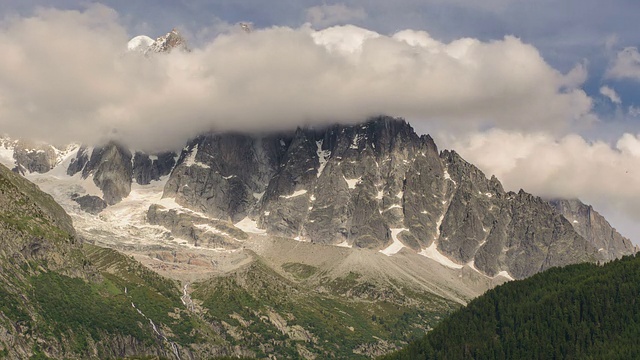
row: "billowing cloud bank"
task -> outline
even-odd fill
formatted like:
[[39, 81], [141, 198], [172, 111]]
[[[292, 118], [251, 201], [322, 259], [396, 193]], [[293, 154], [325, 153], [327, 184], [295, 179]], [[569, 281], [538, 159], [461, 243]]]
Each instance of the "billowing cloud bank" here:
[[155, 149], [176, 147], [198, 132], [210, 130], [265, 130], [289, 128], [299, 125], [359, 121], [369, 116], [383, 114], [406, 117], [414, 121], [429, 121], [442, 127], [486, 128], [494, 125], [505, 129], [561, 131], [588, 114], [592, 101], [579, 87], [586, 77], [581, 65], [565, 76], [549, 66], [534, 47], [509, 36], [500, 41], [484, 42], [467, 38], [445, 43], [433, 39], [426, 32], [405, 30], [388, 37], [351, 25], [317, 31], [308, 26], [295, 29], [282, 27], [259, 29], [251, 33], [235, 32], [221, 35], [189, 53], [176, 52], [166, 55], [147, 57], [125, 50], [129, 37], [113, 10], [100, 6], [92, 6], [83, 12], [42, 10], [32, 17], [4, 20], [0, 27], [0, 120], [2, 130], [14, 136], [25, 136], [58, 143], [77, 141], [92, 143], [115, 137], [137, 148]]
[[[363, 9], [335, 5], [311, 7], [306, 14], [310, 24], [297, 28], [277, 27], [255, 30], [250, 35], [239, 29], [229, 30], [187, 53], [177, 52], [148, 57], [126, 50], [127, 41], [136, 34], [128, 34], [115, 11], [96, 4], [83, 11], [41, 10], [30, 18], [7, 18], [0, 23], [0, 133], [57, 143], [78, 142], [93, 144], [115, 138], [137, 149], [160, 150], [181, 147], [187, 139], [203, 131], [216, 130], [266, 131], [329, 123], [361, 121], [370, 116], [382, 114], [405, 117], [419, 130], [451, 134], [438, 140], [440, 147], [453, 148], [490, 175], [496, 174], [509, 190], [524, 190], [547, 197], [577, 197], [591, 203], [633, 238], [640, 215], [640, 137], [626, 133], [616, 143], [590, 142], [572, 133], [582, 124], [593, 120], [591, 99], [580, 88], [587, 78], [586, 65], [580, 64], [564, 75], [545, 62], [536, 48], [513, 37], [487, 42], [465, 37], [445, 44], [422, 31], [404, 30], [388, 36], [353, 26], [338, 26], [320, 30], [312, 29], [368, 17]], [[606, 76], [611, 79], [639, 79], [640, 59], [636, 47], [623, 49], [611, 61]], [[611, 86], [601, 86], [599, 93], [620, 107], [622, 100]], [[629, 114], [637, 117], [637, 107], [629, 106]]]

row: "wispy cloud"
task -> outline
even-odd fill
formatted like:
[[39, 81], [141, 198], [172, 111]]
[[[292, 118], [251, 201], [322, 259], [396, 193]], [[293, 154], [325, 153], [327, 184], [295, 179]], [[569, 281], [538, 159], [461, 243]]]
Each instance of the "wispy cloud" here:
[[627, 47], [618, 52], [609, 68], [607, 69], [606, 74], [607, 77], [615, 79], [632, 79], [640, 82], [640, 54], [636, 47]]
[[599, 90], [601, 95], [605, 96], [607, 98], [613, 103], [618, 105], [622, 103], [622, 102], [619, 96], [615, 90], [608, 86], [601, 86]]

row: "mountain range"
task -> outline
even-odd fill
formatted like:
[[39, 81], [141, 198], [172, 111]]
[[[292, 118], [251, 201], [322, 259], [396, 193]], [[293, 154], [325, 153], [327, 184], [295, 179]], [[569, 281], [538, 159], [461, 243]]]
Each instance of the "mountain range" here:
[[[439, 151], [430, 136], [418, 136], [404, 120], [380, 117], [355, 126], [334, 125], [325, 129], [298, 129], [289, 133], [267, 134], [204, 134], [190, 141], [179, 154], [169, 152], [154, 154], [135, 153], [114, 142], [95, 148], [80, 147], [65, 153], [50, 146], [27, 151], [20, 141], [13, 144], [16, 171], [46, 173], [53, 168], [59, 153], [71, 157], [65, 175], [91, 179], [103, 196], [79, 194], [75, 200], [93, 212], [118, 203], [130, 195], [132, 184], [145, 186], [166, 177], [162, 197], [206, 217], [234, 224], [249, 224], [269, 234], [313, 243], [379, 250], [388, 255], [403, 251], [412, 251], [455, 269], [465, 266], [488, 276], [502, 275], [508, 278], [523, 278], [553, 266], [585, 261], [610, 260], [636, 251], [630, 241], [619, 234], [594, 210], [576, 200], [556, 200], [546, 201], [522, 191], [516, 193], [504, 191], [498, 179], [486, 177], [479, 169], [465, 161], [454, 151]], [[146, 211], [153, 223], [171, 228], [171, 216], [157, 216], [169, 210], [159, 204]], [[234, 241], [227, 241], [226, 246], [233, 246]]]
[[[95, 146], [75, 144], [60, 146], [6, 138], [0, 139], [0, 161], [12, 171], [0, 167], [3, 206], [0, 240], [6, 243], [0, 258], [0, 267], [7, 270], [0, 286], [4, 306], [0, 320], [0, 344], [9, 357], [93, 358], [139, 356], [157, 356], [189, 359], [231, 356], [306, 358], [366, 358], [390, 352], [421, 336], [452, 311], [495, 286], [508, 281], [527, 278], [550, 268], [585, 262], [601, 263], [634, 253], [638, 250], [590, 206], [575, 199], [543, 199], [523, 191], [505, 191], [496, 176], [488, 177], [453, 150], [440, 151], [430, 135], [418, 135], [404, 119], [379, 115], [357, 124], [308, 127], [270, 133], [203, 133], [187, 142], [181, 150], [152, 153], [139, 152], [115, 141]], [[154, 57], [175, 49], [188, 51], [185, 39], [175, 30], [155, 40], [143, 36], [132, 39], [128, 48]], [[97, 303], [104, 308], [104, 316], [90, 319]]]

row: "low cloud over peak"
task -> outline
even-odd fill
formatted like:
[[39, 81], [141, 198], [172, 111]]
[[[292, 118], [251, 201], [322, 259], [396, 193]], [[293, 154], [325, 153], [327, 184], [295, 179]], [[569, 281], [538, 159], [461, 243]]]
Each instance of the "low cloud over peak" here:
[[431, 122], [437, 127], [528, 129], [561, 131], [590, 112], [591, 100], [579, 87], [575, 71], [564, 76], [547, 64], [535, 48], [514, 37], [488, 42], [467, 38], [444, 43], [432, 38], [427, 32], [407, 30], [388, 36], [353, 26], [340, 26], [317, 31], [305, 26], [299, 28], [277, 27], [222, 34], [189, 53], [178, 52], [150, 57], [125, 50], [129, 39], [114, 10], [96, 5], [84, 11], [41, 10], [32, 17], [4, 21], [0, 30], [0, 44], [4, 50], [0, 63], [0, 126], [12, 136], [27, 137], [59, 143], [74, 141], [94, 143], [115, 137], [133, 147], [154, 150], [179, 147], [189, 138], [202, 131], [217, 130], [242, 130], [251, 131], [292, 128], [298, 125], [359, 121], [373, 115], [384, 114], [406, 117], [414, 122]]

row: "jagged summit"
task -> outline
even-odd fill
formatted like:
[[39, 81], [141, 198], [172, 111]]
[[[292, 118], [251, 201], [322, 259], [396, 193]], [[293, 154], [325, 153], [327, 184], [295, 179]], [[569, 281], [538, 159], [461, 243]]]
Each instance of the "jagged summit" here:
[[632, 244], [630, 240], [623, 236], [614, 228], [609, 223], [604, 217], [594, 210], [592, 206], [583, 203], [578, 199], [553, 199], [548, 201], [554, 209], [565, 217], [573, 226], [578, 233], [597, 247], [599, 252], [609, 260], [617, 258], [621, 253], [628, 254], [637, 252], [638, 248]]
[[594, 245], [575, 232], [571, 224], [540, 198], [526, 193], [506, 192], [496, 177], [489, 179], [477, 168], [463, 159], [454, 151], [440, 151], [429, 136], [418, 136], [405, 120], [382, 116], [361, 124], [330, 126], [324, 129], [298, 129], [292, 133], [262, 136], [247, 134], [210, 134], [191, 141], [183, 151], [165, 186], [164, 197], [174, 199], [180, 205], [219, 219], [230, 219], [234, 222], [251, 221], [268, 233], [313, 243], [337, 245], [347, 247], [379, 249], [387, 256], [403, 251], [413, 251], [453, 269], [469, 268], [491, 276], [523, 278], [550, 267], [577, 262], [598, 260], [601, 256]]
[[170, 52], [174, 49], [178, 49], [184, 51], [189, 51], [186, 39], [180, 34], [178, 30], [174, 28], [169, 32], [163, 36], [158, 37], [149, 47], [149, 51], [158, 52]]
[[[197, 213], [201, 217], [235, 224], [240, 229], [312, 243], [379, 250], [389, 256], [405, 253], [419, 254], [452, 269], [465, 269], [491, 277], [523, 278], [550, 267], [585, 261], [607, 260], [633, 252], [621, 237], [610, 237], [611, 246], [602, 246], [597, 239], [580, 234], [565, 217], [545, 201], [524, 191], [517, 193], [505, 191], [497, 178], [487, 176], [452, 150], [439, 151], [431, 136], [419, 136], [405, 120], [381, 116], [355, 125], [333, 125], [322, 128], [305, 128], [269, 134], [234, 133], [213, 133], [203, 134], [188, 142], [181, 153], [142, 154], [111, 143], [99, 148], [80, 148], [69, 157], [64, 172], [84, 187], [88, 184], [95, 189], [78, 194], [99, 195], [110, 207], [127, 201], [135, 188], [161, 180], [164, 188], [156, 201]], [[144, 216], [172, 230], [180, 219], [164, 216], [160, 207]], [[186, 238], [196, 246], [202, 245], [196, 230]]]
[[151, 37], [144, 35], [140, 35], [133, 38], [129, 41], [127, 46], [129, 51], [139, 51], [145, 54], [151, 53], [168, 53], [176, 49], [183, 51], [190, 51], [187, 45], [187, 41], [175, 27], [168, 33], [153, 40]]

